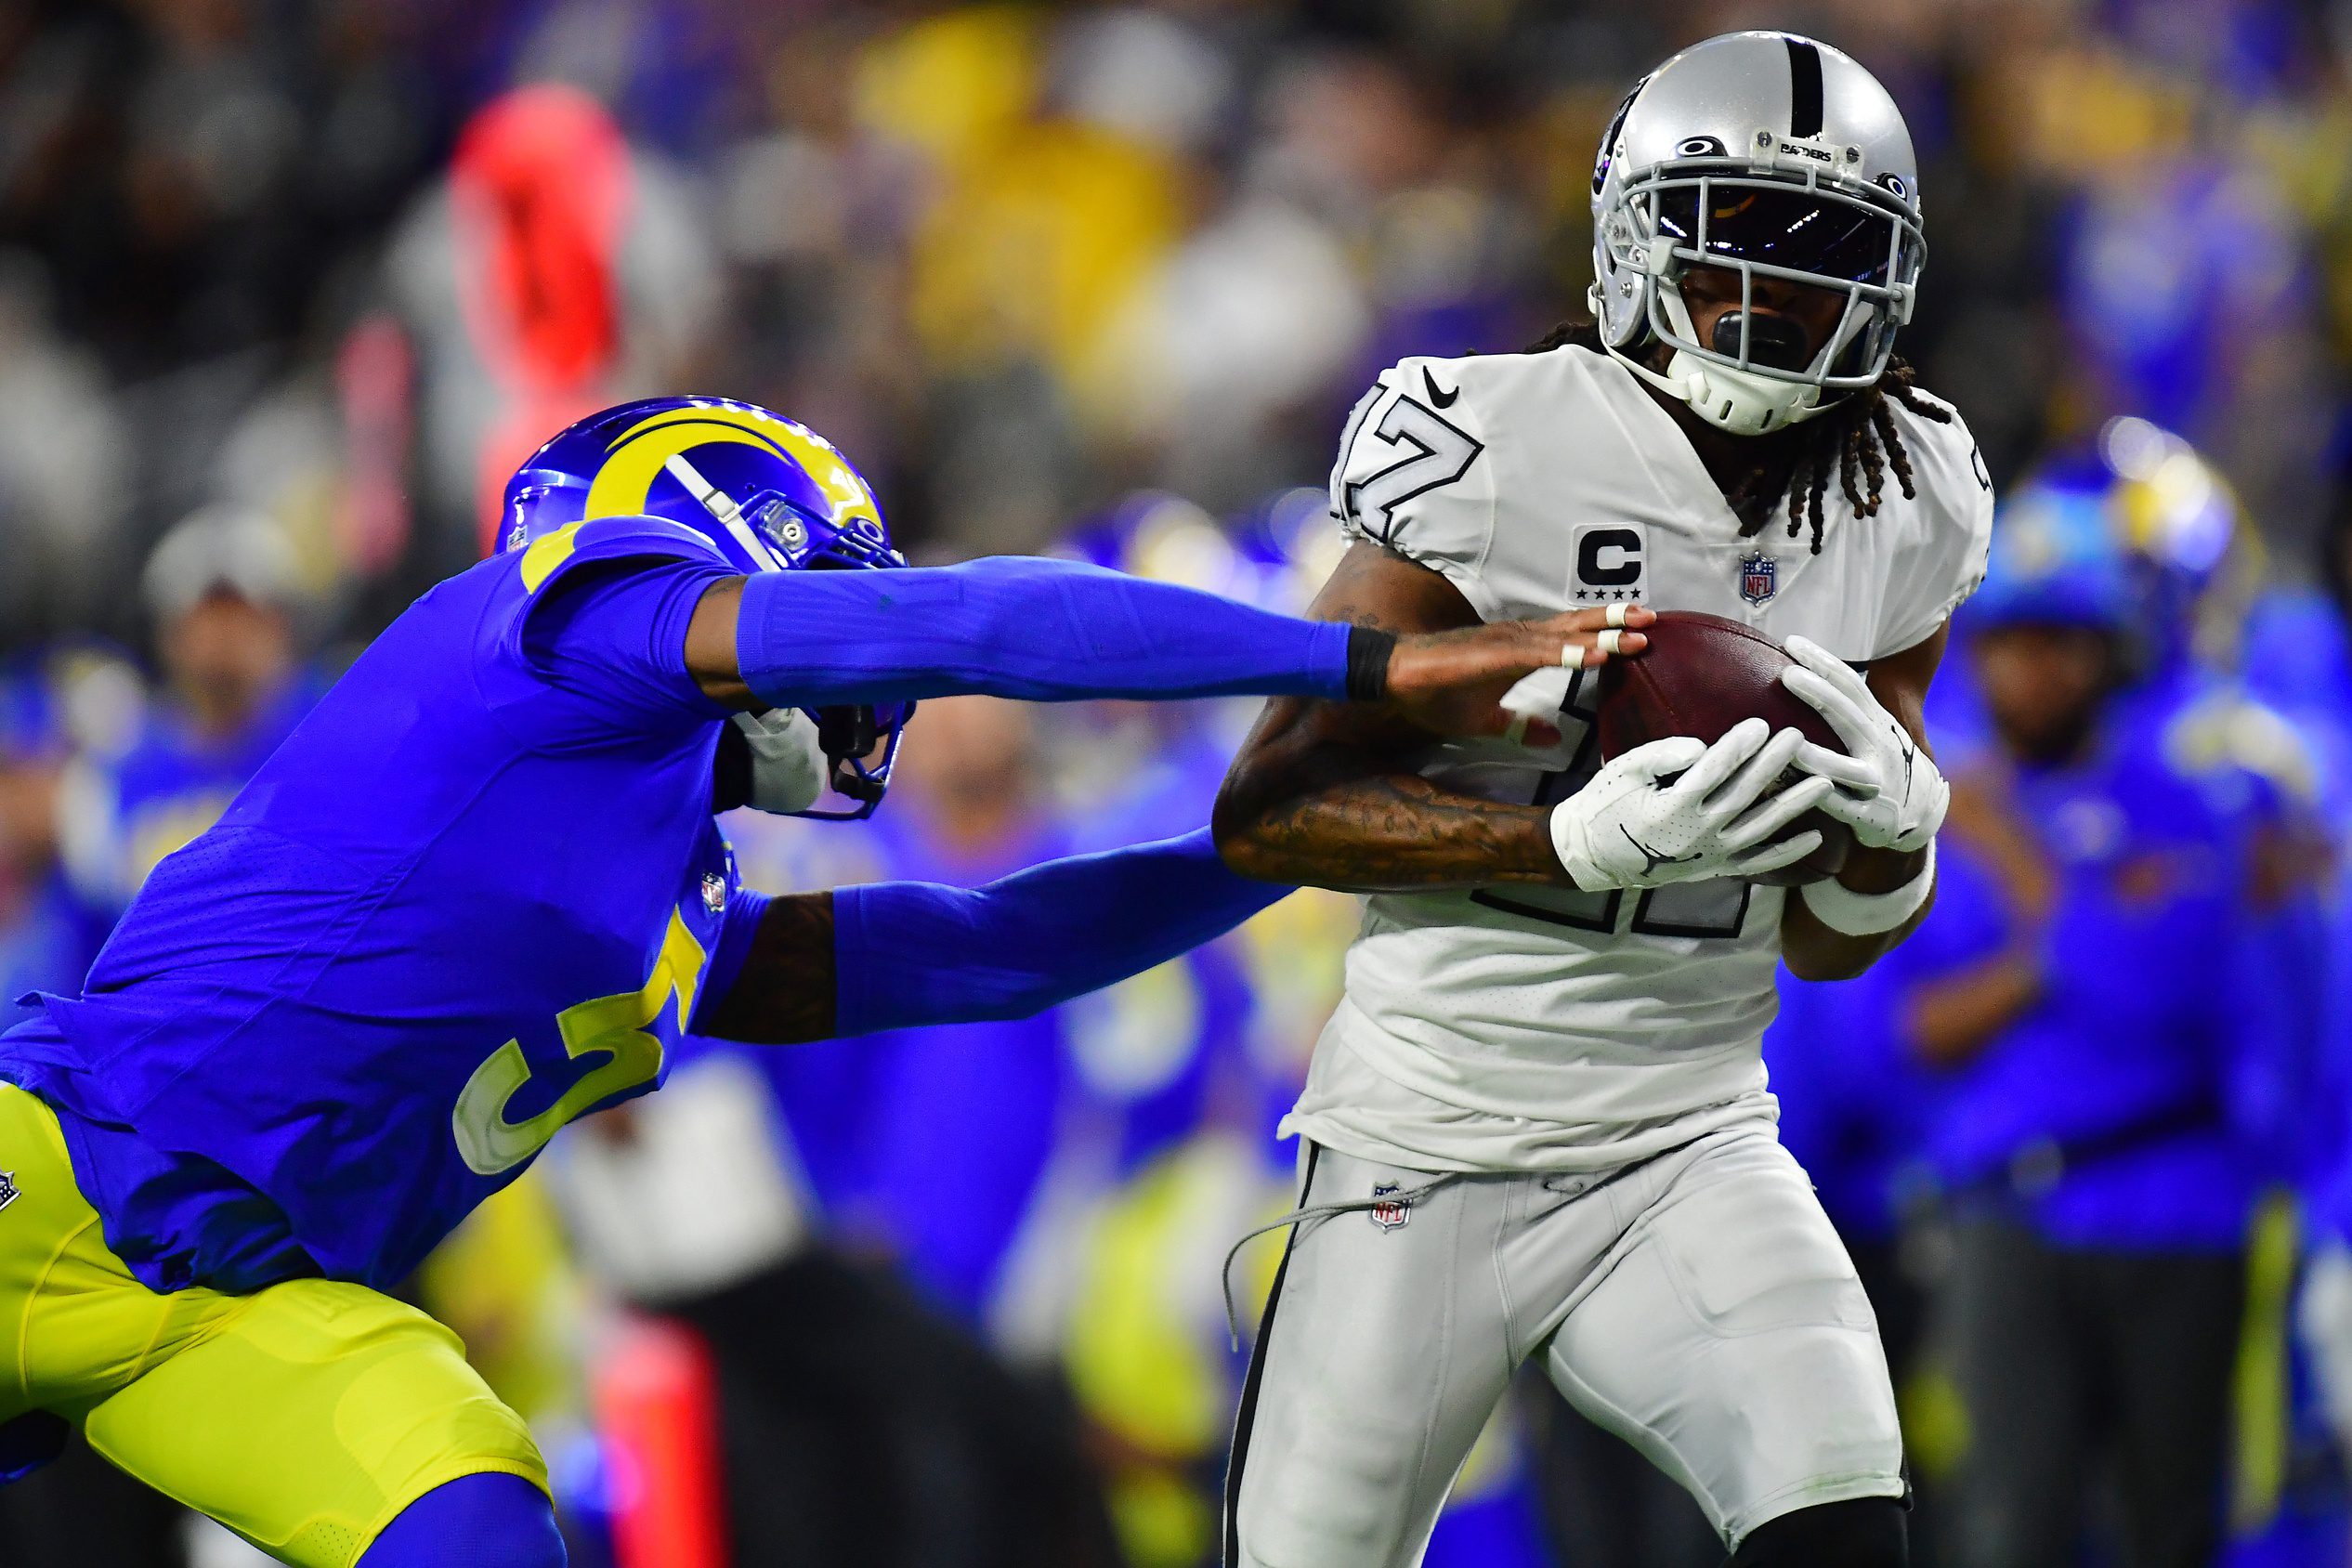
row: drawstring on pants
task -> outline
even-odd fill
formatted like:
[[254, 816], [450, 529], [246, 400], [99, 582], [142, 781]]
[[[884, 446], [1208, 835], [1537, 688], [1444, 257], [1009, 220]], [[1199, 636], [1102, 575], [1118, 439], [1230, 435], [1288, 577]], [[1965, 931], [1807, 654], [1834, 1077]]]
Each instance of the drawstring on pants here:
[[1397, 1204], [1408, 1208], [1458, 1179], [1462, 1172], [1446, 1172], [1415, 1188], [1381, 1194], [1362, 1199], [1314, 1204], [1300, 1207], [1243, 1235], [1229, 1249], [1220, 1274], [1232, 1350], [1238, 1352], [1241, 1347], [1240, 1326], [1232, 1280], [1232, 1270], [1240, 1251], [1251, 1241], [1269, 1233], [1302, 1222], [1353, 1212], [1364, 1212], [1383, 1205]]

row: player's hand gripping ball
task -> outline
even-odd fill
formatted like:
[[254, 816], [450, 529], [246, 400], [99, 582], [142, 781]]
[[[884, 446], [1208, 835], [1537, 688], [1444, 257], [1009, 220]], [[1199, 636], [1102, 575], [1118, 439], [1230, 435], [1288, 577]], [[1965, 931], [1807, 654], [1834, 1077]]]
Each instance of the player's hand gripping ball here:
[[1585, 785], [1553, 807], [1548, 826], [1553, 847], [1571, 882], [1585, 891], [1650, 887], [1725, 878], [1762, 880], [1783, 872], [1819, 850], [1822, 834], [1795, 826], [1833, 786], [1814, 777], [1779, 789], [1802, 739], [1795, 729], [1771, 730], [1761, 718], [1748, 718], [1710, 744], [1683, 735], [1648, 741], [1605, 763]]
[[1865, 846], [1911, 853], [1925, 849], [1939, 830], [1951, 802], [1948, 783], [1905, 726], [1882, 705], [1860, 673], [1811, 640], [1793, 635], [1786, 647], [1795, 666], [1781, 672], [1782, 685], [1818, 712], [1835, 733], [1836, 745], [1810, 744], [1799, 751], [1797, 765], [1837, 785], [1821, 808], [1828, 816], [1850, 827], [1857, 841]]
[[1650, 647], [1640, 659], [1614, 661], [1602, 668], [1598, 737], [1603, 759], [1616, 759], [1657, 739], [1685, 736], [1712, 745], [1748, 718], [1761, 719], [1774, 735], [1792, 729], [1802, 738], [1775, 790], [1793, 788], [1809, 773], [1828, 778], [1839, 789], [1821, 791], [1818, 805], [1797, 817], [1779, 837], [1783, 842], [1813, 831], [1822, 835], [1819, 847], [1793, 864], [1755, 876], [1754, 880], [1789, 886], [1833, 877], [1841, 869], [1858, 837], [1849, 819], [1831, 809], [1839, 792], [1872, 789], [1866, 766], [1844, 755], [1839, 728], [1784, 679], [1788, 673], [1801, 668], [1792, 651], [1747, 625], [1721, 617], [1687, 611], [1666, 611], [1649, 627]]

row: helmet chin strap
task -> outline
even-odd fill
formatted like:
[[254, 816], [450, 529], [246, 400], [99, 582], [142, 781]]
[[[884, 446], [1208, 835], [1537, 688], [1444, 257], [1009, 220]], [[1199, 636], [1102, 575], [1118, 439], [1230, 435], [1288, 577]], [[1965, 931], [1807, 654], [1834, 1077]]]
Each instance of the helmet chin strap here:
[[1706, 423], [1733, 436], [1757, 436], [1810, 420], [1836, 405], [1819, 403], [1819, 388], [1711, 363], [1678, 349], [1662, 376], [1612, 346], [1609, 352], [1642, 380], [1686, 403]]
[[[1678, 348], [1662, 375], [1603, 340], [1610, 355], [1645, 383], [1685, 403], [1708, 425], [1735, 436], [1757, 436], [1810, 420], [1835, 407], [1839, 399], [1823, 404], [1819, 386], [1717, 364]], [[1696, 332], [1677, 289], [1660, 287], [1660, 302], [1682, 336], [1696, 341]]]
[[781, 569], [783, 565], [746, 522], [738, 505], [725, 492], [713, 486], [680, 453], [665, 459], [664, 469], [682, 484], [747, 551], [752, 559], [771, 570]]

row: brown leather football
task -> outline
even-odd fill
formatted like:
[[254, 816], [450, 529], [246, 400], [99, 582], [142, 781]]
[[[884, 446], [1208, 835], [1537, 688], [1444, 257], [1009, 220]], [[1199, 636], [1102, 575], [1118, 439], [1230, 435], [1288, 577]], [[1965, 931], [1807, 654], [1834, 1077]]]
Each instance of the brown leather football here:
[[[1648, 647], [1636, 657], [1614, 659], [1602, 667], [1597, 737], [1604, 760], [1653, 740], [1683, 735], [1711, 743], [1745, 718], [1760, 715], [1776, 730], [1795, 726], [1810, 739], [1835, 751], [1844, 747], [1822, 715], [1781, 685], [1781, 673], [1794, 661], [1780, 644], [1752, 628], [1726, 618], [1691, 611], [1662, 611], [1647, 631]], [[1788, 830], [1790, 834], [1819, 828], [1824, 837], [1822, 846], [1801, 862], [1759, 880], [1787, 886], [1832, 876], [1842, 868], [1854, 842], [1849, 829], [1817, 811], [1809, 813]]]

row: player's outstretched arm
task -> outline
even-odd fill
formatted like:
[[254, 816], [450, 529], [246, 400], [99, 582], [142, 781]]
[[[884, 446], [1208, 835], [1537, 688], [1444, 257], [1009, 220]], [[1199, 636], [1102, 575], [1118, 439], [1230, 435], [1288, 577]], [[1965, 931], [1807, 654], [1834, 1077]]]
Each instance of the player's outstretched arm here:
[[[1363, 892], [1463, 887], [1503, 882], [1568, 883], [1550, 834], [1548, 809], [1494, 802], [1443, 789], [1417, 774], [1434, 738], [1431, 729], [1401, 712], [1283, 697], [1270, 703], [1234, 763], [1218, 801], [1213, 830], [1227, 862], [1250, 877]], [[1371, 543], [1357, 542], [1348, 552], [1309, 611], [1311, 617], [1385, 629], [1410, 637], [1445, 635], [1480, 623], [1475, 610], [1445, 577]], [[1567, 617], [1591, 636], [1606, 623], [1603, 612], [1592, 609]], [[1646, 641], [1638, 631], [1626, 632], [1621, 650], [1635, 653]], [[1648, 611], [1635, 610], [1629, 626], [1646, 624]]]
[[1025, 1017], [1158, 965], [1229, 930], [1290, 891], [1236, 876], [1222, 863], [1205, 830], [1181, 838], [1047, 862], [974, 889], [897, 882], [772, 900], [762, 913], [737, 979], [697, 1022], [701, 1033], [756, 1043], [786, 1044], [905, 1027]]
[[1275, 615], [1204, 593], [1059, 560], [999, 556], [948, 568], [882, 571], [780, 572], [726, 581], [709, 591], [695, 613], [686, 640], [687, 668], [711, 697], [743, 707], [815, 707], [893, 703], [969, 692], [1033, 700], [1192, 698], [1252, 694], [1379, 701], [1440, 733], [1482, 734], [1504, 727], [1498, 698], [1520, 676], [1563, 660], [1601, 661], [1599, 617], [1584, 611], [1536, 621], [1430, 629], [1445, 634], [1419, 635]]

